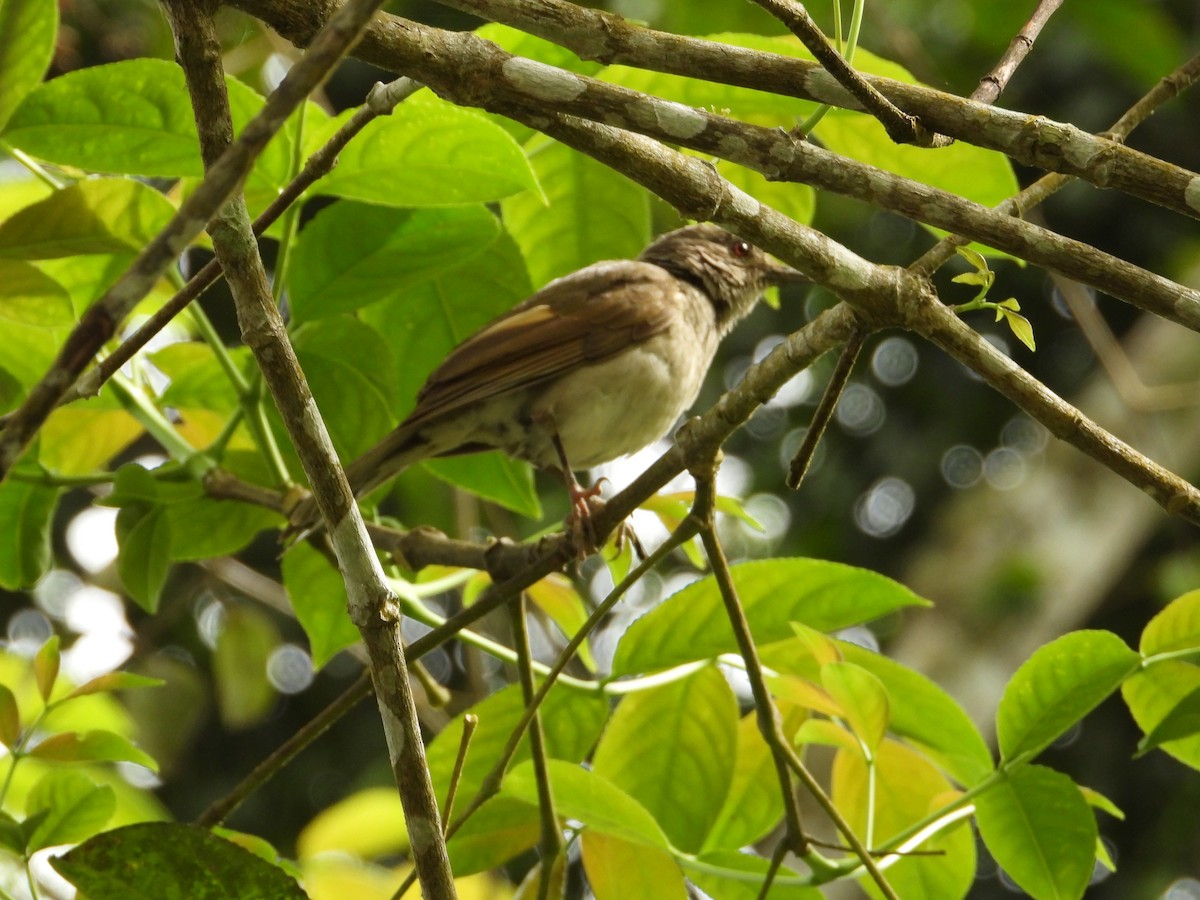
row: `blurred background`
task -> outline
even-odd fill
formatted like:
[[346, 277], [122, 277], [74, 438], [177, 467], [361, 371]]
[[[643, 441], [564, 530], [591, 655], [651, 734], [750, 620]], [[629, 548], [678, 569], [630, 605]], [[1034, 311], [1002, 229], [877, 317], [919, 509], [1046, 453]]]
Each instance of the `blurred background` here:
[[[895, 331], [870, 340], [802, 490], [789, 493], [782, 480], [834, 361], [830, 358], [795, 380], [728, 443], [721, 488], [742, 498], [765, 532], [727, 522], [730, 556], [810, 555], [872, 568], [900, 580], [937, 605], [882, 624], [868, 640], [938, 681], [967, 708], [985, 732], [1007, 677], [1038, 646], [1069, 629], [1105, 627], [1135, 645], [1145, 623], [1166, 601], [1200, 585], [1200, 548], [1194, 527], [1170, 518], [1136, 490], [1053, 438], [951, 359]], [[91, 508], [83, 493], [63, 501], [54, 541], [59, 568], [31, 594], [2, 596], [3, 633], [12, 650], [39, 645], [53, 630], [68, 636], [68, 673], [81, 679], [119, 664], [169, 679], [167, 689], [130, 695], [143, 746], [164, 765], [156, 795], [173, 817], [190, 820], [348, 684], [359, 664], [346, 653], [313, 677], [300, 629], [283, 610], [274, 535], [264, 535], [238, 559], [174, 569], [161, 612], [151, 620], [122, 601], [114, 567], [113, 510]], [[997, 260], [997, 297], [1016, 296], [1037, 333], [1038, 352], [1029, 352], [984, 312], [972, 324], [1054, 390], [1151, 457], [1194, 481], [1200, 471], [1200, 360], [1194, 336], [1110, 299], [1055, 282], [1038, 269]], [[999, 100], [1006, 107], [1100, 131], [1200, 46], [1200, 5], [1183, 0], [1093, 0], [1063, 6]], [[1160, 752], [1131, 762], [1139, 734], [1122, 703], [1111, 699], [1046, 754], [1046, 762], [1107, 795], [1127, 814], [1123, 822], [1102, 815], [1100, 826], [1120, 875], [1100, 879], [1088, 896], [1200, 898], [1200, 777]], [[932, 87], [967, 95], [1003, 52], [1035, 3], [976, 3], [969, 0], [876, 0], [867, 3], [861, 46], [904, 65]], [[391, 783], [374, 705], [366, 703], [245, 804], [230, 826], [261, 834], [289, 854], [304, 822], [355, 787]], [[1200, 233], [1193, 222], [1116, 193], [1073, 184], [1036, 213], [1051, 227], [1181, 283], [1200, 288]], [[65, 0], [55, 73], [137, 56], [173, 56], [169, 29], [151, 0]], [[853, 201], [821, 195], [814, 225], [870, 261], [907, 265], [934, 241], [925, 228]], [[786, 295], [779, 309], [762, 306], [726, 343], [699, 404], [703, 408], [782, 338], [833, 301], [817, 289]], [[661, 28], [692, 35], [736, 30], [778, 35], [783, 30], [753, 4], [726, 0], [614, 0], [607, 8]], [[514, 521], [431, 480], [402, 487], [405, 518], [460, 532], [527, 534], [542, 525]], [[227, 69], [262, 91], [277, 83], [294, 51], [243, 14], [221, 13]], [[1194, 90], [1162, 108], [1128, 143], [1193, 171], [1200, 170], [1200, 97]], [[434, 676], [458, 690], [452, 710], [476, 696], [494, 674], [484, 662], [453, 649], [426, 660]], [[351, 60], [326, 87], [330, 109], [356, 104], [380, 73]], [[391, 2], [389, 11], [452, 29], [480, 23], [431, 2]], [[1013, 895], [984, 854], [973, 898]], [[636, 604], [647, 604], [694, 575], [667, 573], [649, 582]], [[233, 341], [232, 306], [218, 289], [204, 303]], [[944, 298], [965, 302], [973, 292], [949, 282], [962, 267], [948, 267], [937, 279]], [[566, 512], [554, 484], [545, 481], [546, 525]], [[618, 487], [653, 455], [605, 471]], [[607, 576], [591, 562], [581, 574], [601, 592]], [[824, 1], [808, 8], [828, 28], [832, 14]], [[643, 607], [617, 615], [607, 640]], [[1017, 170], [1023, 185], [1039, 173]], [[431, 728], [446, 713], [429, 710]]]

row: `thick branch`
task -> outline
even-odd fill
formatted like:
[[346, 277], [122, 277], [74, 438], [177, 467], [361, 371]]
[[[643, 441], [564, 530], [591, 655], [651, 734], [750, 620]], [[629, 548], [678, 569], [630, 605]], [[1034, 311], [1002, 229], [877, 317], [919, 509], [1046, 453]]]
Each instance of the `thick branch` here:
[[[582, 58], [729, 84], [854, 109], [861, 107], [818, 63], [643, 28], [610, 13], [581, 7], [564, 0], [440, 0], [443, 4], [534, 34], [570, 49]], [[1194, 218], [1200, 217], [1200, 176], [1071, 126], [1036, 116], [995, 108], [932, 89], [875, 76], [863, 77], [906, 113], [917, 116], [927, 129], [967, 143], [1002, 152], [1024, 165], [1075, 176], [1099, 186], [1119, 190]], [[292, 7], [308, 4], [308, 0], [234, 0], [236, 5], [276, 26], [304, 19]], [[388, 46], [396, 21], [382, 16], [355, 52], [364, 58], [388, 68]], [[280, 32], [295, 40], [293, 32]]]
[[[450, 900], [456, 896], [436, 801], [428, 771], [395, 608], [396, 602], [370, 544], [334, 449], [291, 346], [282, 318], [275, 306], [242, 194], [238, 194], [215, 216], [209, 227], [214, 249], [235, 299], [243, 339], [253, 352], [328, 521], [330, 510], [348, 506], [351, 512], [331, 532], [349, 599], [349, 612], [364, 638], [395, 777], [402, 801], [416, 868], [426, 897]], [[232, 141], [233, 128], [221, 63], [220, 43], [210, 14], [191, 0], [164, 0], [195, 114], [205, 166], [212, 167]], [[363, 12], [369, 14], [376, 0], [367, 0]]]

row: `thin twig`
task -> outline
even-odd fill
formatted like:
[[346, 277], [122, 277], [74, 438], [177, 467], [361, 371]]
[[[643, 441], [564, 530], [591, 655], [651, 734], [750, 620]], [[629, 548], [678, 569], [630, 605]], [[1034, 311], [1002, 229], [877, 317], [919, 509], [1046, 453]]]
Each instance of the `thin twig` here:
[[701, 524], [700, 536], [742, 658], [754, 701], [759, 729], [771, 752], [779, 782], [787, 830], [786, 840], [791, 850], [806, 858], [811, 854], [803, 828], [799, 806], [787, 767], [778, 744], [788, 742], [781, 730], [779, 713], [767, 688], [760, 660], [724, 554], [715, 533], [715, 461], [706, 472], [693, 469], [696, 485], [694, 512]]
[[365, 668], [355, 681], [313, 718], [298, 729], [258, 764], [225, 796], [215, 801], [196, 818], [195, 824], [206, 827], [222, 824], [240, 805], [246, 798], [286, 766], [300, 753], [372, 692], [371, 673]]
[[455, 801], [472, 738], [479, 722], [478, 716], [470, 713], [463, 716], [463, 732], [460, 739], [460, 744], [452, 772], [442, 813], [442, 817], [444, 828], [451, 820]]
[[534, 709], [527, 728], [536, 783], [540, 824], [539, 849], [542, 867], [542, 875], [539, 881], [537, 900], [548, 900], [551, 883], [550, 873], [563, 849], [562, 836], [557, 816], [549, 773], [547, 749], [538, 706], [534, 706], [535, 688], [526, 614], [525, 595], [523, 591], [509, 607], [510, 621], [517, 658], [517, 671], [525, 707]]
[[862, 106], [867, 112], [879, 120], [892, 140], [899, 144], [920, 144], [928, 139], [928, 135], [918, 119], [897, 107], [849, 65], [839, 52], [833, 47], [802, 4], [788, 0], [753, 0], [760, 6], [778, 19], [800, 40], [816, 59]]
[[794, 490], [799, 489], [811, 463], [821, 439], [832, 417], [838, 402], [844, 391], [863, 345], [866, 335], [865, 330], [856, 330], [843, 348], [820, 401], [813, 415], [801, 444], [791, 462], [786, 482], [788, 487]]
[[981, 79], [970, 99], [988, 105], [993, 104], [1006, 87], [1013, 74], [1028, 54], [1045, 24], [1061, 5], [1064, 0], [1040, 0], [1030, 18], [1010, 43], [1009, 47], [993, 69]]

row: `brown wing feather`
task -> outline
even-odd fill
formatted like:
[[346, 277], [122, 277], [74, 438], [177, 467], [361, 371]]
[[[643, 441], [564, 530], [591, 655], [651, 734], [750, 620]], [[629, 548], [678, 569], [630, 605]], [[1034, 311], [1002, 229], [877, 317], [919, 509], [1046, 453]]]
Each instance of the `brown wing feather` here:
[[673, 300], [675, 284], [671, 275], [657, 266], [637, 260], [595, 264], [551, 283], [457, 347], [431, 375], [419, 393], [417, 406], [405, 422], [414, 426], [473, 403], [511, 391], [527, 388], [570, 370], [583, 363], [602, 360], [665, 331], [676, 312]]

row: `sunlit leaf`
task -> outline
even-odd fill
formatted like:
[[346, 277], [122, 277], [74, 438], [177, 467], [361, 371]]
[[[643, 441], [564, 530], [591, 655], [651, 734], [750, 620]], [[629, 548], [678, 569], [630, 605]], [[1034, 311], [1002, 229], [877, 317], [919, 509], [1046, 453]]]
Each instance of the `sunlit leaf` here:
[[699, 850], [722, 808], [734, 769], [738, 714], [734, 694], [718, 669], [710, 666], [667, 684], [627, 695], [618, 705], [596, 749], [592, 763], [593, 771], [633, 797], [654, 817], [676, 847], [691, 853]]
[[0, 224], [0, 258], [45, 259], [88, 254], [120, 253], [140, 250], [169, 220], [175, 210], [170, 202], [158, 192], [141, 182], [120, 178], [105, 178], [80, 181], [56, 191], [45, 199], [26, 207]]
[[123, 736], [103, 729], [95, 729], [84, 733], [64, 732], [52, 735], [33, 747], [29, 755], [39, 759], [66, 762], [89, 762], [94, 761], [117, 762], [132, 762], [155, 771], [158, 767], [156, 761]]
[[[890, 739], [880, 744], [875, 761], [876, 771], [874, 781], [869, 779], [861, 752], [840, 751], [835, 758], [831, 787], [834, 801], [867, 845], [874, 847], [919, 821], [936, 809], [941, 798], [955, 796], [948, 781], [922, 755]], [[965, 897], [975, 876], [975, 843], [969, 827], [961, 820], [912, 849], [931, 852], [927, 855], [911, 855], [886, 869], [886, 877], [898, 895], [906, 900], [943, 900]], [[874, 833], [866, 833], [868, 807], [874, 808]], [[879, 896], [868, 876], [859, 880], [872, 896]], [[875, 793], [873, 803], [868, 796], [873, 782]]]
[[1067, 634], [1040, 648], [1017, 670], [1006, 688], [997, 713], [997, 736], [1002, 756], [1010, 761], [1020, 755], [1037, 753], [1078, 721], [1113, 692], [1137, 669], [1140, 657], [1115, 635], [1104, 631], [1078, 631]]
[[649, 200], [646, 190], [606, 166], [577, 151], [538, 134], [525, 147], [545, 195], [545, 201], [532, 191], [519, 194], [500, 202], [504, 223], [524, 254], [533, 283], [539, 285], [599, 260], [636, 257], [650, 240]]
[[306, 543], [301, 543], [288, 550], [281, 562], [283, 583], [293, 610], [308, 639], [314, 668], [321, 670], [336, 653], [357, 642], [361, 636], [347, 614], [347, 599], [343, 578], [326, 557]]
[[34, 656], [33, 667], [36, 682], [39, 694], [44, 702], [48, 702], [53, 691], [59, 672], [61, 659], [60, 650], [60, 639], [58, 635], [53, 635], [43, 643]]
[[26, 809], [30, 814], [46, 809], [47, 814], [32, 832], [26, 849], [31, 852], [42, 848], [81, 841], [100, 831], [116, 810], [116, 796], [112, 787], [96, 785], [85, 775], [74, 770], [56, 769], [47, 773], [31, 790], [26, 799]]
[[322, 853], [341, 852], [368, 859], [390, 854], [405, 854], [409, 848], [409, 839], [399, 795], [394, 787], [373, 787], [358, 791], [323, 809], [302, 830], [297, 840], [296, 854], [301, 861]]
[[41, 80], [53, 57], [58, 19], [58, 4], [52, 0], [4, 0], [0, 5], [0, 133], [4, 132], [6, 123], [28, 94]]
[[980, 833], [990, 853], [1019, 886], [1037, 900], [1081, 897], [1092, 873], [1097, 829], [1094, 817], [1078, 787], [1066, 776], [1042, 766], [1032, 765], [1018, 768], [997, 784], [976, 798], [976, 817]]
[[519, 144], [503, 129], [476, 111], [462, 108], [422, 90], [398, 106], [391, 115], [373, 120], [339, 155], [337, 167], [315, 185], [315, 192], [397, 207], [447, 206], [495, 201], [524, 190], [537, 190], [536, 178]]
[[690, 896], [679, 868], [669, 854], [658, 848], [634, 843], [590, 828], [584, 830], [581, 839], [581, 858], [592, 892], [598, 900], [685, 900]]
[[[653, 816], [635, 799], [604, 778], [578, 765], [552, 759], [547, 762], [557, 814], [569, 819], [576, 819], [599, 832], [640, 845], [669, 850], [668, 840]], [[539, 803], [532, 761], [527, 761], [513, 768], [503, 781], [502, 794], [535, 806]]]
[[[781, 558], [767, 561], [742, 563], [733, 567], [734, 580], [754, 636], [760, 644], [792, 636], [791, 622], [800, 622], [820, 630], [829, 631], [868, 621], [906, 607], [928, 604], [905, 587], [874, 572], [822, 560]], [[623, 635], [613, 659], [613, 673], [619, 675], [650, 671], [731, 652], [738, 649], [713, 577], [691, 584], [634, 622]]]

